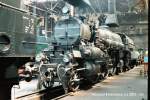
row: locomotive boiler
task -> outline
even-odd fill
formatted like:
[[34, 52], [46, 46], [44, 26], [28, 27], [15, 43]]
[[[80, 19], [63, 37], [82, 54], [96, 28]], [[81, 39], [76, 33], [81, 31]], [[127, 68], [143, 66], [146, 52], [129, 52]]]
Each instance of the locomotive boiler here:
[[112, 75], [113, 74], [119, 74], [119, 70], [121, 69], [122, 65], [120, 64], [123, 56], [123, 52], [122, 51], [124, 47], [124, 43], [123, 43], [121, 38], [120, 35], [117, 34], [103, 27], [100, 27], [97, 31], [95, 42], [95, 46], [102, 49], [104, 52], [105, 50], [105, 54], [107, 54], [109, 59], [107, 65], [111, 65], [110, 64], [112, 65], [111, 68], [107, 68], [109, 69], [109, 73]]
[[0, 99], [3, 100], [10, 100], [11, 96], [11, 88], [14, 84], [18, 84], [18, 67], [21, 66], [27, 62], [32, 57], [34, 57], [35, 47], [34, 43], [35, 43], [36, 38], [34, 35], [34, 28], [33, 30], [34, 22], [34, 17], [26, 13], [28, 12], [24, 10], [21, 7], [22, 1], [20, 0], [0, 0], [0, 66], [1, 64], [0, 71], [0, 77], [1, 81], [0, 86]]

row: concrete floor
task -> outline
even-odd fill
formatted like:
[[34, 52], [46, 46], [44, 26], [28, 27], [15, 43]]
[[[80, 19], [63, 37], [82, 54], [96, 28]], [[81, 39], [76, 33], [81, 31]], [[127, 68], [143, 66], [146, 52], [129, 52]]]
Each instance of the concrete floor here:
[[[143, 74], [140, 74], [140, 70], [143, 70], [143, 66], [139, 66], [137, 67], [136, 67], [127, 72], [121, 74], [117, 76], [109, 77], [105, 80], [101, 82], [96, 84], [89, 89], [83, 90], [76, 92], [71, 95], [61, 99], [62, 100], [147, 100], [147, 88], [148, 90], [147, 82], [148, 80], [146, 76], [145, 78]], [[35, 79], [30, 82], [20, 81], [20, 88], [13, 88], [12, 91], [12, 100], [15, 100], [16, 97], [31, 93], [37, 91], [37, 79]], [[17, 87], [19, 86], [14, 86]]]
[[[38, 80], [39, 79], [35, 78], [29, 82], [24, 81], [20, 81], [19, 84], [20, 85], [17, 85], [13, 86], [11, 93], [11, 96], [12, 100], [15, 100], [15, 98], [28, 94], [38, 91], [37, 87], [38, 81]], [[57, 82], [55, 82], [54, 87], [57, 86], [61, 85]], [[41, 90], [45, 89], [42, 85], [42, 89]]]
[[117, 76], [109, 77], [105, 80], [92, 86], [92, 88], [86, 90], [82, 90], [71, 94], [71, 95], [61, 99], [59, 100], [147, 100], [147, 96], [148, 84], [148, 79], [146, 76], [145, 78], [143, 74], [144, 73], [140, 74], [140, 70], [143, 70], [143, 65], [136, 67], [127, 72], [121, 74]]

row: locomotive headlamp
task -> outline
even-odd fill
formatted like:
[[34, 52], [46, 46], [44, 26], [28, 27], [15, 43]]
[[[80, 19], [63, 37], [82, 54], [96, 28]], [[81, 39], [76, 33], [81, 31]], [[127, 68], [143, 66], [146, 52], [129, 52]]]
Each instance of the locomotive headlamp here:
[[69, 52], [65, 54], [63, 58], [63, 61], [66, 63], [70, 62], [73, 58], [73, 57], [72, 53]]
[[68, 63], [70, 60], [69, 56], [65, 55], [64, 56], [63, 61], [66, 63]]
[[63, 14], [65, 14], [69, 13], [69, 8], [66, 6], [64, 6], [62, 10]]
[[0, 34], [0, 53], [6, 53], [10, 48], [10, 39], [7, 35], [3, 34]]

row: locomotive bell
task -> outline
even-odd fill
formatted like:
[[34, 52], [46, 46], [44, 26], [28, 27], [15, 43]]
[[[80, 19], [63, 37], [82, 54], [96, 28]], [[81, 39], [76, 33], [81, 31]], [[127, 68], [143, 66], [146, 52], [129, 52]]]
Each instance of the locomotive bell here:
[[118, 17], [114, 14], [108, 14], [106, 20], [105, 19], [105, 24], [110, 27], [118, 27], [119, 26], [117, 18]]

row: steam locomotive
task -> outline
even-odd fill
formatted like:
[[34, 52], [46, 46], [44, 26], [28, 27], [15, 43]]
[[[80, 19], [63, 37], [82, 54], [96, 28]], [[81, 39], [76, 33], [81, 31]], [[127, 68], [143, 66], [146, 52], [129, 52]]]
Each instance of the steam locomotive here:
[[[75, 17], [68, 17], [70, 18], [59, 20], [56, 24], [54, 30], [54, 40], [48, 48], [42, 51], [42, 55], [40, 59], [41, 62], [39, 67], [40, 75], [44, 77], [41, 82], [46, 87], [53, 87], [54, 82], [58, 81], [62, 83], [63, 87], [66, 92], [71, 91], [76, 91], [79, 87], [81, 82], [88, 81], [89, 83], [96, 82], [100, 79], [109, 76], [107, 75], [118, 74], [123, 70], [129, 69], [129, 63], [131, 56], [130, 49], [134, 48], [134, 43], [129, 37], [124, 34], [118, 34], [114, 33], [107, 29], [103, 28], [94, 29], [94, 26], [90, 26], [82, 22], [79, 18]], [[35, 56], [36, 50], [36, 46], [37, 42], [36, 37], [34, 26], [35, 18], [20, 8], [21, 0], [0, 0], [0, 65], [3, 67], [0, 67], [0, 77], [1, 81], [0, 86], [0, 99], [5, 100], [10, 100], [10, 95], [11, 88], [14, 84], [18, 84], [18, 75], [17, 71], [18, 67], [24, 64], [30, 60], [30, 58]]]
[[18, 78], [18, 67], [23, 65], [24, 64], [28, 61], [29, 61], [31, 57], [34, 57], [35, 53], [35, 45], [36, 37], [34, 31], [34, 21], [35, 17], [34, 17], [27, 12], [27, 11], [22, 9], [21, 7], [22, 1], [20, 0], [0, 0], [0, 67], [0, 81], [1, 79], [0, 86], [0, 99], [5, 100], [10, 100], [11, 88], [14, 84], [19, 84]]
[[82, 82], [94, 83], [109, 76], [116, 74], [118, 74], [123, 71], [129, 70], [130, 69], [129, 64], [131, 57], [131, 55], [130, 50], [135, 48], [134, 41], [124, 34], [120, 33], [115, 33], [104, 27], [101, 27], [97, 28], [93, 25], [91, 25], [84, 23], [77, 17], [68, 17], [70, 18], [65, 18], [60, 20], [56, 22], [54, 29], [54, 34], [53, 36], [54, 40], [49, 47], [44, 50], [43, 50], [41, 54], [37, 55], [36, 60], [42, 62], [39, 68], [41, 80], [39, 84], [43, 84], [44, 87], [52, 87], [54, 83], [54, 82], [58, 81], [62, 83], [65, 92], [72, 91], [76, 91], [79, 87]]

